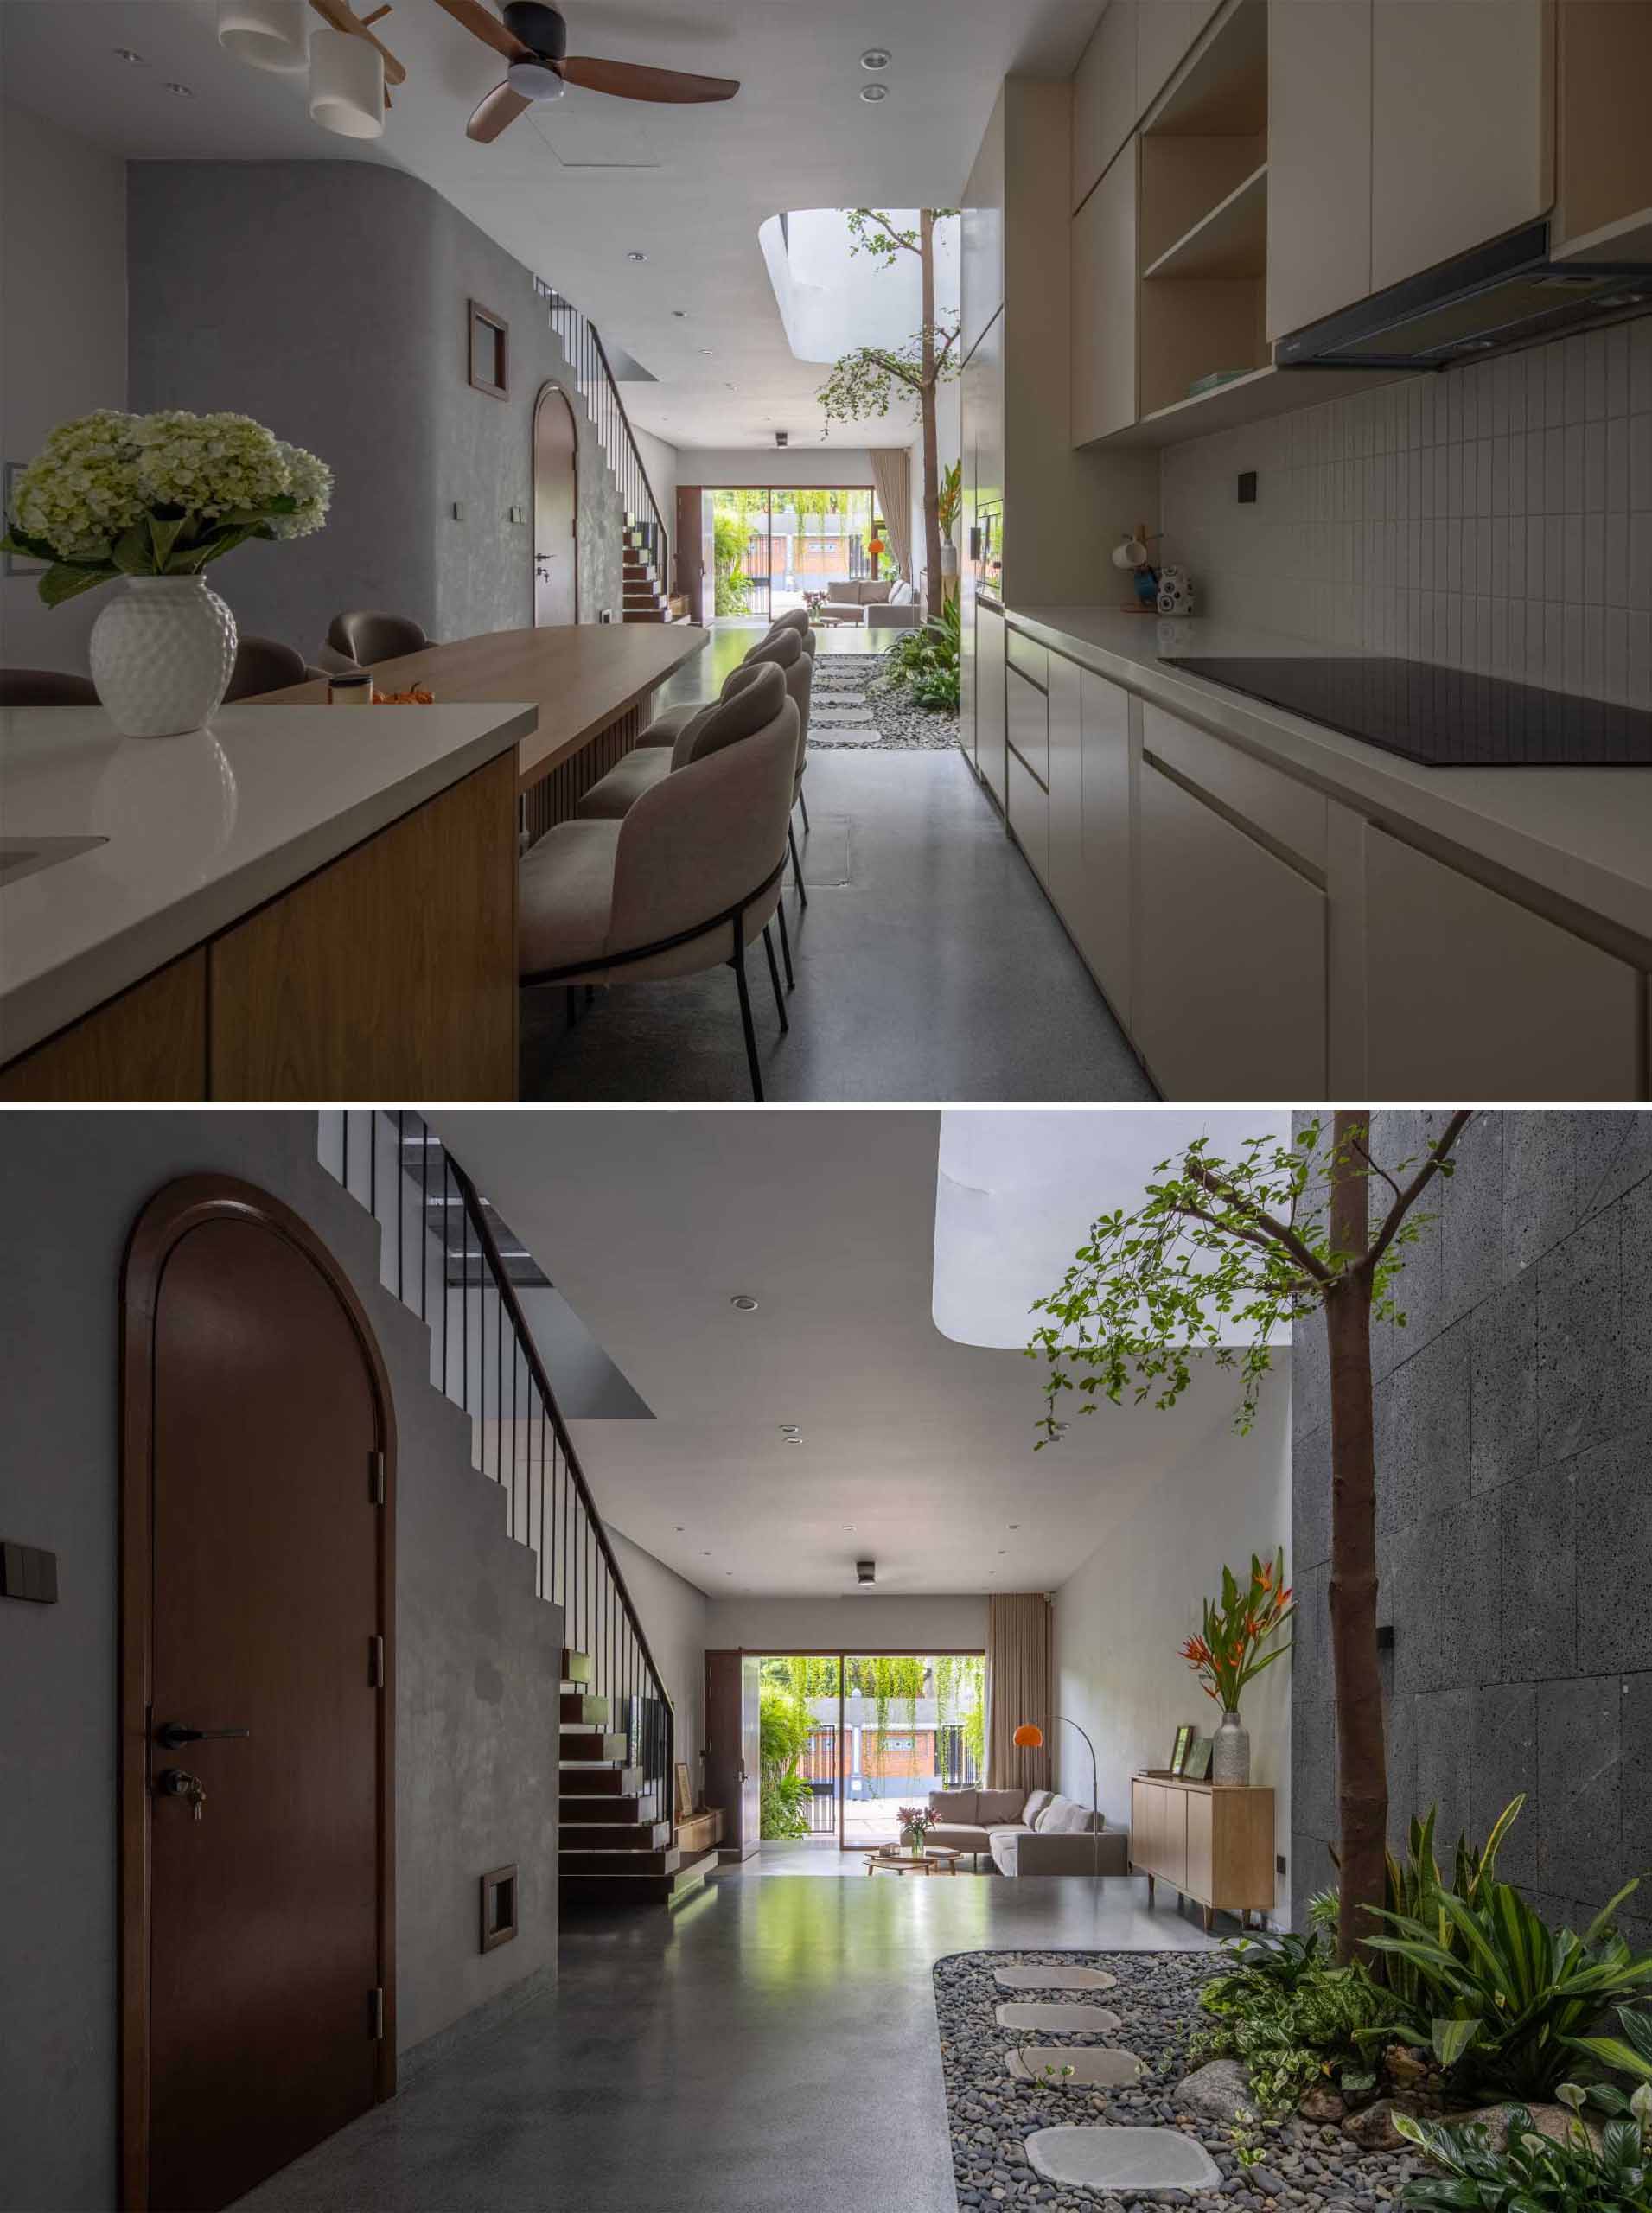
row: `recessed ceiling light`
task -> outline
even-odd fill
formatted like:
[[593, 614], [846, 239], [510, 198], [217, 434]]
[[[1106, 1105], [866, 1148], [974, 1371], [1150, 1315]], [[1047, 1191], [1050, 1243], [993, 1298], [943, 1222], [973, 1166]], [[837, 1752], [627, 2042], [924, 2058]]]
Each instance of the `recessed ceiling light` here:
[[875, 83], [865, 86], [860, 90], [859, 96], [862, 101], [871, 104], [877, 103], [888, 99], [887, 86]]
[[124, 47], [118, 47], [113, 49], [116, 55], [128, 64], [137, 66], [148, 66], [144, 57], [132, 49]]
[[685, 1533], [685, 1525], [675, 1525], [676, 1533], [681, 1534]]
[[698, 349], [703, 357], [712, 357], [716, 350], [708, 347]]
[[180, 97], [189, 98], [195, 97], [192, 89], [181, 82], [174, 81], [168, 81], [164, 87], [168, 92]]
[[796, 1435], [800, 1433], [800, 1425], [788, 1423], [778, 1425], [782, 1434]]
[[731, 1297], [730, 1303], [736, 1310], [743, 1312], [757, 1311], [759, 1302], [756, 1298], [748, 1294], [737, 1294]]
[[703, 1548], [701, 1557], [710, 1557], [710, 1553], [709, 1548]]
[[848, 1531], [852, 1531], [855, 1527], [853, 1524], [845, 1524], [841, 1526], [844, 1530]]
[[1012, 1523], [1006, 1526], [1011, 1530], [1015, 1530], [1018, 1529], [1019, 1524]]
[[865, 51], [860, 58], [861, 67], [869, 71], [882, 71], [889, 67], [891, 58], [889, 50], [879, 48], [874, 48]]
[[645, 263], [648, 258], [646, 252], [636, 250], [629, 250], [627, 254], [627, 259], [634, 263]]
[[1005, 1548], [998, 1548], [997, 1556], [1001, 1557], [1005, 1556]]
[[674, 319], [687, 319], [688, 311], [679, 309], [671, 311]]

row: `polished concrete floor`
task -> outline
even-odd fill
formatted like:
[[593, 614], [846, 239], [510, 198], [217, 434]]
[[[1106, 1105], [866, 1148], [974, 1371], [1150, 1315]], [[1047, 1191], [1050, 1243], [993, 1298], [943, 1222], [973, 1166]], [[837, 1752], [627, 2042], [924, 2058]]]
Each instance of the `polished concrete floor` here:
[[417, 2075], [402, 2093], [241, 2200], [248, 2213], [953, 2213], [955, 2203], [930, 1970], [936, 1959], [958, 1951], [1011, 1945], [1095, 1949], [1205, 1948], [1209, 1940], [1169, 1906], [1146, 1909], [1145, 1880], [845, 1878], [840, 1881], [760, 1879], [750, 1865], [726, 1871], [677, 1912], [591, 1915], [564, 1924], [559, 1987]]
[[[1156, 1095], [1053, 911], [960, 754], [856, 750], [813, 752], [806, 787], [813, 829], [801, 842], [807, 909], [789, 883], [784, 897], [798, 986], [787, 998], [790, 1033], [781, 1033], [761, 947], [749, 958], [750, 985], [766, 1098], [781, 1101], [1136, 1101]], [[616, 986], [602, 994], [570, 1031], [560, 990], [525, 995], [522, 1011], [522, 1098], [558, 1101], [746, 1100], [749, 1092], [734, 978], [724, 966], [686, 980]], [[751, 642], [749, 632], [717, 630], [706, 652], [667, 690], [706, 697]], [[867, 651], [864, 631], [822, 633], [820, 651]]]

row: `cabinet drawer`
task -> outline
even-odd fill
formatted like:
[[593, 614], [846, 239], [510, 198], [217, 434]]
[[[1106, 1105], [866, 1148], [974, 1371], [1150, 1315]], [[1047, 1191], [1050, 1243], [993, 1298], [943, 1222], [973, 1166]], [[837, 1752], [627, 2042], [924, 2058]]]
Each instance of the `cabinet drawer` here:
[[1363, 960], [1368, 1018], [1368, 1078], [1381, 1096], [1439, 1098], [1460, 1090], [1471, 1097], [1630, 1100], [1643, 1096], [1638, 1045], [1641, 977], [1626, 964], [1442, 863], [1368, 825], [1366, 832], [1366, 932]]
[[1043, 784], [1029, 770], [1013, 747], [1008, 753], [1006, 765], [1005, 811], [1009, 826], [1041, 883], [1047, 883], [1049, 871], [1049, 794]]
[[1138, 958], [1133, 1008], [1137, 1043], [1167, 1099], [1241, 1101], [1296, 1096], [1316, 1100], [1326, 1095], [1327, 899], [1316, 885], [1145, 761], [1139, 777]]
[[1188, 1794], [1181, 1790], [1159, 1786], [1158, 1865], [1155, 1871], [1182, 1891], [1188, 1888]]
[[1047, 648], [1011, 628], [1007, 633], [1007, 657], [1009, 664], [1041, 686], [1048, 687], [1049, 655]]
[[1324, 796], [1234, 746], [1151, 705], [1143, 705], [1143, 745], [1148, 753], [1261, 833], [1265, 839], [1284, 847], [1317, 870], [1326, 864], [1327, 803]]
[[[1047, 693], [1026, 678], [1012, 657], [1006, 673], [1007, 736], [1011, 748], [1046, 788], [1049, 781], [1049, 715]], [[1009, 634], [1012, 648], [1016, 635], [1012, 632]]]

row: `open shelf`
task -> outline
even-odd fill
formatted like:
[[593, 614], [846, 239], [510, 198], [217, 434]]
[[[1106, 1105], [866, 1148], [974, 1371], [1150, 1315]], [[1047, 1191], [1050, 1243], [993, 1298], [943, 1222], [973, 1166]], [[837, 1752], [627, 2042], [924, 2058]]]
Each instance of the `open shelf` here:
[[1143, 136], [1220, 137], [1259, 135], [1266, 131], [1268, 0], [1242, 0], [1226, 16], [1218, 15], [1145, 118], [1141, 126]]
[[1264, 162], [1142, 271], [1144, 282], [1159, 278], [1218, 278], [1262, 277], [1266, 269], [1267, 163]]
[[1096, 445], [1119, 449], [1155, 448], [1196, 437], [1402, 379], [1414, 371], [1280, 368], [1268, 365], [1194, 398], [1177, 401], [1096, 442]]

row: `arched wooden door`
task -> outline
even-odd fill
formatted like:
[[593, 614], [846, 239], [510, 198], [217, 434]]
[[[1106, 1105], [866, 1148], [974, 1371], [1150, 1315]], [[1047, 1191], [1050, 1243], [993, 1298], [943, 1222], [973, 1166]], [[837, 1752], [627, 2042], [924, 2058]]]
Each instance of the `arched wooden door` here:
[[385, 1369], [363, 1311], [338, 1266], [303, 1221], [264, 1193], [222, 1177], [191, 1177], [165, 1188], [135, 1228], [123, 1278], [122, 1626], [122, 2137], [124, 2203], [137, 2209], [220, 2209], [390, 2093], [394, 2086], [392, 1563], [394, 1419]]
[[534, 564], [534, 627], [568, 625], [578, 621], [577, 558], [577, 427], [569, 398], [559, 386], [547, 382], [538, 393], [533, 417]]

